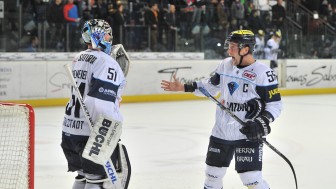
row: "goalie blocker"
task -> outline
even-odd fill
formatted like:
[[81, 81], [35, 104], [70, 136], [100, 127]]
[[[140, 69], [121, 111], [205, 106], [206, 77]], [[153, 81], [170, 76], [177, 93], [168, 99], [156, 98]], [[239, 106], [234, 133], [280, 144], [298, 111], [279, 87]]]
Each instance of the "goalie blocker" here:
[[[88, 142], [87, 142], [82, 155], [84, 158], [89, 160], [97, 164], [104, 166], [108, 173], [107, 177], [114, 183], [118, 178], [120, 181], [121, 186], [115, 187], [118, 188], [127, 189], [130, 178], [131, 172], [131, 168], [129, 159], [126, 148], [123, 144], [118, 143], [120, 139], [122, 127], [122, 123], [113, 119], [100, 116], [94, 125], [94, 126], [89, 138]], [[99, 180], [104, 183], [104, 188], [115, 188], [110, 182], [103, 182], [106, 180]]]

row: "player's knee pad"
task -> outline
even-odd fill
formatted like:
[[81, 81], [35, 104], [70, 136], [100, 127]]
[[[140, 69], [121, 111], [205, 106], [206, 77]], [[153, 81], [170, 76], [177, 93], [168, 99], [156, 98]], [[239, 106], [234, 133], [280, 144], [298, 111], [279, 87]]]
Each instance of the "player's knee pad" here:
[[223, 178], [226, 172], [227, 168], [225, 167], [217, 167], [206, 165], [205, 175], [206, 174], [204, 185], [204, 188], [207, 189], [222, 189], [223, 185]]
[[75, 178], [75, 182], [73, 184], [72, 189], [84, 189], [86, 184], [86, 179], [83, 172], [82, 171], [78, 171], [77, 170], [78, 174]]
[[268, 183], [264, 180], [263, 181], [262, 172], [260, 171], [248, 171], [250, 172], [239, 173], [240, 178], [244, 185], [248, 187], [250, 189], [269, 189], [269, 187]]

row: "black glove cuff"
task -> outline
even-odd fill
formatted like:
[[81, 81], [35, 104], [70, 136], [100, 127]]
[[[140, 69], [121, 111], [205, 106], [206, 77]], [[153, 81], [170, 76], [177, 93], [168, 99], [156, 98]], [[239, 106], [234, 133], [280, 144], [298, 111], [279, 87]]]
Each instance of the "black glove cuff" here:
[[266, 111], [263, 111], [261, 114], [261, 116], [268, 120], [268, 124], [274, 121], [274, 117], [273, 116], [270, 112]]
[[271, 129], [269, 125], [269, 121], [266, 117], [262, 116], [260, 116], [256, 118], [255, 121], [255, 122], [259, 122], [257, 123], [261, 126], [262, 130], [264, 136], [268, 135], [271, 131]]
[[198, 87], [197, 88], [197, 84], [198, 83], [194, 82], [190, 84], [184, 84], [185, 93], [186, 92], [194, 92]]

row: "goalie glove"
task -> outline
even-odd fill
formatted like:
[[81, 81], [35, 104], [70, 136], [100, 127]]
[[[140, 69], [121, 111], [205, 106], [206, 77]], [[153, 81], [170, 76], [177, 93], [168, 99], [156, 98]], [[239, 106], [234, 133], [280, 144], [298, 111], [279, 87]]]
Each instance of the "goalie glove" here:
[[240, 129], [240, 132], [246, 135], [247, 139], [252, 140], [257, 140], [267, 135], [271, 132], [271, 127], [270, 129], [269, 123], [271, 122], [272, 118], [268, 118], [267, 115], [262, 115], [257, 117], [252, 121], [248, 121], [246, 122], [246, 126]]
[[111, 55], [118, 63], [122, 70], [125, 76], [126, 77], [128, 73], [129, 69], [130, 61], [129, 57], [122, 44], [117, 44], [112, 46]]

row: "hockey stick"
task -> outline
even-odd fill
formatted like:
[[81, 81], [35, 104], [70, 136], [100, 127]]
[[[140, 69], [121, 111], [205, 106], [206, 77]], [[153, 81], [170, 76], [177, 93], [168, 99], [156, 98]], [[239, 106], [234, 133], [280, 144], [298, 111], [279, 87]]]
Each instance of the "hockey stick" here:
[[[244, 122], [240, 119], [228, 109], [221, 103], [215, 98], [205, 89], [203, 87], [199, 87], [200, 92], [202, 93], [211, 100], [217, 104], [220, 108], [226, 112], [233, 118], [238, 122], [244, 127], [246, 127], [247, 126], [245, 122]], [[287, 157], [285, 156], [278, 150], [272, 145], [268, 142], [267, 142], [265, 138], [263, 138], [259, 140], [262, 142], [263, 142], [271, 149], [286, 161], [289, 165], [293, 173], [295, 181], [296, 187], [296, 189], [298, 189], [296, 174], [293, 166]]]
[[[91, 117], [89, 112], [84, 102], [78, 87], [77, 88], [76, 82], [74, 79], [71, 68], [70, 67], [67, 63], [66, 65], [64, 65], [65, 68], [68, 76], [71, 82], [71, 84], [75, 90], [78, 96], [78, 99], [81, 107], [84, 112], [85, 117], [90, 126], [90, 129], [92, 132], [94, 124]], [[114, 167], [113, 163], [111, 159], [108, 159], [106, 163], [103, 166], [106, 173], [109, 179], [108, 179], [111, 183], [114, 189], [119, 189], [121, 188], [121, 184], [116, 171]]]

